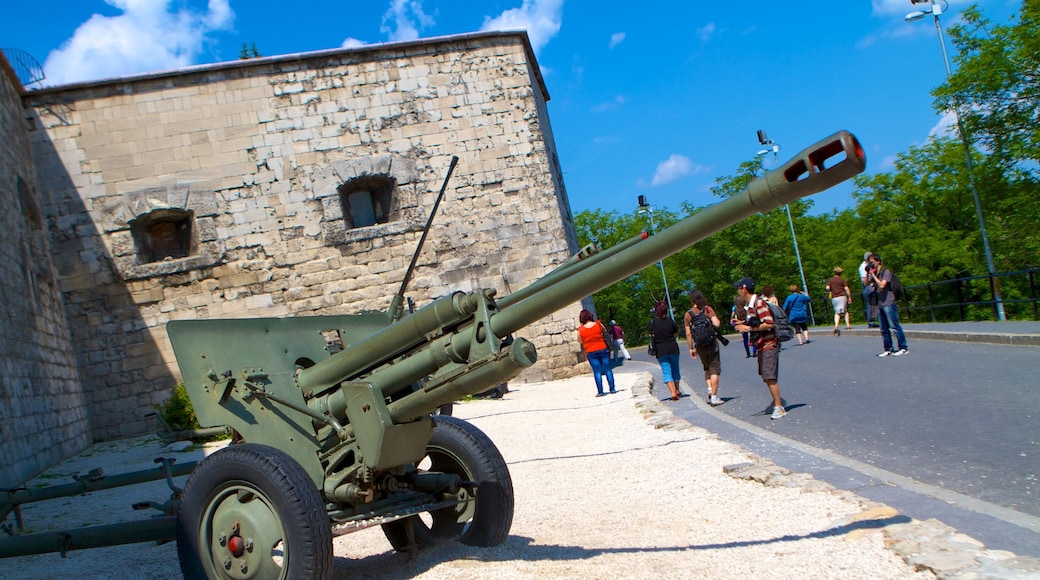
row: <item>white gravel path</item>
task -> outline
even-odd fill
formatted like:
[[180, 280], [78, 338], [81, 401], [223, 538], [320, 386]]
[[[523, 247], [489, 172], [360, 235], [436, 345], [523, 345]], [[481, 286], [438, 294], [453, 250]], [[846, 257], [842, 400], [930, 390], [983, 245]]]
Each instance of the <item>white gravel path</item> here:
[[[799, 578], [881, 579], [892, 578], [935, 578], [930, 572], [917, 572], [885, 546], [882, 531], [855, 522], [881, 520], [897, 515], [892, 509], [803, 478], [795, 485], [766, 485], [725, 475], [723, 466], [758, 460], [754, 456], [698, 427], [655, 428], [658, 404], [641, 395], [651, 379], [648, 373], [617, 374], [619, 394], [596, 398], [590, 375], [554, 382], [514, 385], [504, 399], [466, 402], [455, 406], [455, 416], [469, 420], [492, 437], [509, 464], [514, 485], [516, 509], [510, 537], [496, 548], [475, 548], [453, 544], [426, 549], [415, 559], [393, 552], [378, 527], [335, 538], [335, 578]], [[70, 552], [67, 558], [51, 554], [0, 560], [0, 578], [21, 579], [66, 578], [179, 578], [175, 545], [136, 545]], [[64, 527], [110, 522], [133, 501], [166, 499], [168, 492], [162, 482], [138, 486], [134, 492], [106, 492], [24, 506], [26, 521], [36, 531], [45, 531], [61, 513]], [[82, 473], [103, 463], [108, 474], [148, 468], [160, 449], [153, 443], [124, 449], [114, 445], [59, 465], [48, 473]]]

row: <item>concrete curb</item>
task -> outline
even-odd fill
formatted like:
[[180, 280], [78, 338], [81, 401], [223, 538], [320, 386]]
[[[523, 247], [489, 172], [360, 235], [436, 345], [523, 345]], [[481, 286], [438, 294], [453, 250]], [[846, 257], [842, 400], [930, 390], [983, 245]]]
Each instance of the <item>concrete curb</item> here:
[[[1040, 334], [981, 333], [977, 332], [968, 333], [951, 331], [912, 330], [904, 327], [904, 333], [908, 339], [938, 340], [942, 341], [995, 344], [1018, 346], [1040, 346]], [[879, 329], [875, 328], [866, 329], [860, 328], [854, 328], [850, 330], [843, 329], [841, 333], [859, 336], [876, 336], [880, 335]], [[821, 327], [819, 332], [825, 332], [829, 328]]]
[[[886, 546], [917, 571], [927, 571], [944, 580], [1002, 579], [1021, 580], [1040, 578], [1040, 559], [1001, 550], [989, 550], [983, 544], [936, 519], [921, 520], [911, 519], [906, 523], [891, 523], [880, 526]], [[884, 504], [865, 499], [852, 492], [838, 489], [807, 474], [794, 472], [744, 450], [756, 458], [754, 462], [723, 466], [724, 472], [735, 478], [755, 481], [769, 487], [800, 487], [806, 492], [829, 493], [858, 504], [862, 511], [835, 524], [850, 531], [877, 527], [876, 522], [889, 519], [905, 521], [896, 509]], [[635, 403], [647, 422], [659, 429], [710, 432], [676, 416], [666, 402], [659, 400], [653, 393], [654, 379], [650, 373], [638, 373], [632, 391]], [[863, 329], [863, 333], [875, 333], [876, 329]]]

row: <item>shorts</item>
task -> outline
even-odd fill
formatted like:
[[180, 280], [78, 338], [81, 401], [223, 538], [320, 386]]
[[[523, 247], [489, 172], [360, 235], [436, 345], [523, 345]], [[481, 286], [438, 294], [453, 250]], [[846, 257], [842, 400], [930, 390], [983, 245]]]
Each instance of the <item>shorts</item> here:
[[709, 379], [713, 375], [721, 375], [721, 362], [720, 351], [716, 348], [703, 350], [697, 347], [696, 351], [704, 369], [705, 379]]
[[657, 358], [662, 370], [663, 382], [679, 382], [681, 379], [681, 375], [679, 367], [679, 354], [673, 354], [660, 357]]
[[775, 346], [767, 349], [759, 349], [758, 354], [758, 370], [759, 374], [764, 381], [773, 381], [778, 380], [779, 352], [779, 347]]
[[796, 333], [803, 332], [807, 331], [807, 326], [806, 322], [790, 322], [790, 325]]
[[835, 314], [844, 314], [846, 311], [846, 303], [847, 297], [842, 296], [832, 298], [832, 304]]

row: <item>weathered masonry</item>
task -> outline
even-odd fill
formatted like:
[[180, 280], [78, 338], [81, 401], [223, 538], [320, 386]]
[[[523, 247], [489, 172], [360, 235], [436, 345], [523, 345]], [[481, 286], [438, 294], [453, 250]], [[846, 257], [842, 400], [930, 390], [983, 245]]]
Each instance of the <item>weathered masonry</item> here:
[[[102, 440], [146, 431], [145, 414], [166, 398], [179, 378], [164, 327], [173, 319], [294, 316], [385, 310], [400, 284], [452, 156], [460, 158], [407, 294], [419, 307], [454, 291], [496, 287], [501, 296], [522, 288], [571, 256], [578, 248], [546, 109], [547, 94], [525, 32], [494, 32], [241, 61], [29, 91], [22, 96], [23, 116], [36, 170], [39, 203], [49, 225], [51, 249], [68, 322], [69, 349], [74, 355], [91, 436]], [[573, 336], [580, 296], [572, 308], [550, 316], [520, 333], [537, 345], [540, 360], [522, 378], [537, 381], [575, 374], [582, 360]]]
[[21, 86], [6, 59], [0, 54], [0, 226], [0, 302], [3, 306], [0, 318], [0, 487], [11, 488], [34, 476], [42, 470], [83, 449], [92, 442], [85, 403], [56, 272], [51, 260], [46, 220], [30, 152], [29, 137], [21, 101]]

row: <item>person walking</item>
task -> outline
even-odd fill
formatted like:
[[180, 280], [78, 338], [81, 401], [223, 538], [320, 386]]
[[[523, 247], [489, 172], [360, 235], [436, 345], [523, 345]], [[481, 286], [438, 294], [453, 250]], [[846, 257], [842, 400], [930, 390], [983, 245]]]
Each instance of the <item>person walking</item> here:
[[708, 388], [708, 403], [713, 406], [721, 405], [723, 401], [718, 397], [719, 379], [721, 372], [721, 361], [719, 343], [716, 334], [721, 323], [713, 308], [707, 304], [706, 298], [700, 290], [696, 289], [690, 292], [691, 307], [684, 315], [685, 332], [691, 358], [700, 359], [704, 372], [705, 381]]
[[[746, 300], [738, 294], [734, 298], [733, 306], [731, 310], [730, 326], [735, 328], [736, 325], [746, 320]], [[744, 349], [746, 354], [746, 358], [756, 357], [757, 353], [753, 344], [750, 343], [748, 332], [741, 332]]]
[[879, 326], [878, 321], [878, 314], [877, 295], [875, 291], [874, 286], [867, 273], [868, 263], [869, 256], [873, 253], [868, 251], [864, 254], [863, 261], [859, 267], [859, 276], [863, 286], [862, 295], [865, 311], [865, 318], [869, 328], [874, 328]]
[[784, 301], [783, 308], [788, 316], [788, 320], [793, 329], [798, 340], [799, 345], [808, 344], [810, 341], [807, 326], [809, 318], [808, 315], [808, 308], [810, 299], [804, 292], [800, 292], [798, 286], [792, 284], [789, 288], [791, 293]]
[[579, 315], [579, 322], [578, 333], [580, 342], [593, 372], [598, 397], [604, 396], [602, 376], [606, 376], [609, 388], [609, 393], [616, 394], [614, 377], [610, 362], [610, 352], [603, 334], [608, 331], [602, 323], [596, 320], [593, 314], [588, 309], [583, 309]]
[[617, 324], [615, 320], [611, 320], [610, 323], [611, 326], [610, 331], [615, 340], [616, 349], [618, 350], [613, 353], [613, 358], [617, 359], [619, 353], [623, 356], [625, 360], [631, 360], [631, 357], [624, 344], [624, 340], [625, 334], [622, 328]]
[[662, 380], [668, 387], [673, 401], [677, 400], [682, 396], [678, 385], [681, 378], [679, 363], [679, 349], [677, 339], [678, 328], [674, 321], [668, 317], [668, 304], [662, 300], [654, 306], [654, 316], [649, 325], [650, 339], [655, 349], [655, 355], [660, 365], [662, 372]]
[[828, 281], [826, 286], [831, 296], [832, 304], [834, 311], [834, 335], [840, 336], [840, 328], [839, 328], [841, 316], [844, 315], [845, 319], [846, 328], [851, 329], [848, 310], [848, 303], [851, 293], [846, 282], [842, 276], [843, 270], [840, 266], [834, 267], [834, 275]]
[[780, 345], [775, 333], [775, 324], [769, 308], [763, 299], [754, 293], [754, 280], [748, 277], [742, 277], [735, 285], [739, 293], [747, 302], [747, 317], [744, 322], [736, 325], [735, 329], [740, 332], [752, 332], [758, 349], [758, 372], [772, 396], [773, 411], [770, 419], [779, 419], [787, 415], [783, 403], [778, 382], [778, 374]]
[[[878, 300], [878, 317], [883, 341], [884, 351], [878, 354], [877, 357], [900, 356], [908, 354], [908, 347], [905, 335], [898, 320], [897, 297], [892, 288], [894, 276], [891, 270], [884, 267], [881, 257], [876, 254], [871, 254], [867, 271], [876, 291]], [[894, 349], [890, 331], [895, 333], [898, 349]]]

